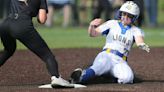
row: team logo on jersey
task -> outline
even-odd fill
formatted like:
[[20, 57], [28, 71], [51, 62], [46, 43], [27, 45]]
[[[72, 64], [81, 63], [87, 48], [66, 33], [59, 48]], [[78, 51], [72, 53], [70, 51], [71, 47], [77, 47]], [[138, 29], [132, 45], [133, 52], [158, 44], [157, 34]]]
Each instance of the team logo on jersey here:
[[29, 0], [19, 0], [17, 1], [23, 2], [27, 5], [28, 5], [27, 1]]

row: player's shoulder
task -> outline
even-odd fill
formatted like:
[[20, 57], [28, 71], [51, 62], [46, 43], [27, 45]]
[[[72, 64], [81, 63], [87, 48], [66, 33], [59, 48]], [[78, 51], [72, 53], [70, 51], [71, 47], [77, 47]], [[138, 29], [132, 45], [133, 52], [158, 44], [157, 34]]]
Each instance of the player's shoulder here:
[[135, 31], [142, 31], [142, 29], [134, 25], [132, 25], [131, 29]]
[[112, 19], [114, 20], [109, 20], [106, 22], [117, 23], [118, 23], [118, 20], [116, 20]]
[[116, 25], [118, 22], [118, 20], [109, 20], [104, 23], [106, 23], [110, 25]]
[[140, 28], [138, 27], [133, 25], [131, 28], [132, 32], [136, 35], [141, 34], [143, 37], [144, 35], [144, 31]]

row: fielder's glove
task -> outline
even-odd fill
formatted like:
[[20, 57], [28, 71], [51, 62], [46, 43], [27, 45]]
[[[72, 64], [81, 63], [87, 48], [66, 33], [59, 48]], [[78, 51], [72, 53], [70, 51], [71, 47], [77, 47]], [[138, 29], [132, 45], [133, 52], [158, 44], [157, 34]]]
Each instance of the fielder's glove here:
[[138, 47], [143, 50], [147, 51], [149, 54], [150, 50], [150, 49], [148, 45], [144, 43], [140, 44], [139, 43]]

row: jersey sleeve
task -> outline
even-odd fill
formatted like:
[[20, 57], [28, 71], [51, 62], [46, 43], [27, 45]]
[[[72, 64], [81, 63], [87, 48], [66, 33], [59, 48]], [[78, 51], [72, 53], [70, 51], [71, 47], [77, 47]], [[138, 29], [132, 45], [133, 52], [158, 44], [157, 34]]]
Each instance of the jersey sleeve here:
[[136, 27], [135, 29], [134, 27], [134, 34], [133, 32], [134, 37], [141, 36], [145, 37], [144, 36], [144, 31]]
[[41, 0], [40, 9], [45, 9], [48, 14], [47, 2], [46, 0]]
[[106, 36], [109, 32], [110, 30], [111, 25], [112, 26], [113, 21], [111, 20], [108, 21], [102, 24], [98, 27], [99, 32], [101, 32], [101, 34]]

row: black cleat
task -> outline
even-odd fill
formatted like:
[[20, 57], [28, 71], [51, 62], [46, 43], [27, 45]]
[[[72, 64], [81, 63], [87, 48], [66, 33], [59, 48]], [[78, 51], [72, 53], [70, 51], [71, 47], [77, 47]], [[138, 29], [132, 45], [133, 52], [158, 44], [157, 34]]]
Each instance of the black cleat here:
[[77, 84], [75, 83], [80, 83], [80, 78], [82, 74], [82, 69], [80, 68], [78, 68], [74, 70], [71, 75], [70, 82], [70, 83]]

